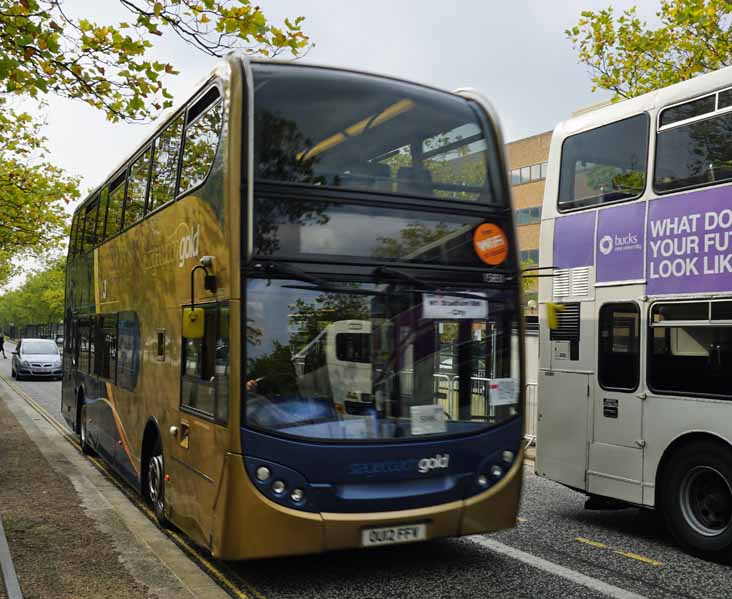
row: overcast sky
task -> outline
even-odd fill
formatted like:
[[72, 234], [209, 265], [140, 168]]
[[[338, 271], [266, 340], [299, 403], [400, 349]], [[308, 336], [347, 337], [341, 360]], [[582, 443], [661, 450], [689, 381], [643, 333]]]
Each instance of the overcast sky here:
[[[286, 17], [305, 16], [304, 28], [316, 46], [305, 59], [309, 62], [353, 67], [402, 77], [448, 89], [467, 86], [477, 88], [494, 102], [508, 141], [549, 130], [578, 108], [603, 100], [608, 94], [592, 93], [589, 72], [578, 61], [563, 31], [577, 22], [581, 10], [604, 8], [611, 0], [568, 0], [561, 2], [542, 0], [451, 0], [372, 0], [366, 1], [326, 0], [259, 0], [259, 4], [274, 23]], [[143, 125], [109, 124], [101, 113], [78, 102], [51, 99], [47, 117], [47, 134], [54, 162], [83, 178], [82, 191], [101, 183], [150, 129]], [[173, 63], [182, 73], [167, 83], [181, 102], [216, 62], [170, 35], [159, 40], [153, 56]], [[68, 12], [102, 22], [115, 22], [129, 17], [117, 0], [65, 0]], [[652, 19], [658, 3], [643, 0], [639, 13], [645, 18]], [[612, 0], [618, 11], [635, 3], [628, 0]]]

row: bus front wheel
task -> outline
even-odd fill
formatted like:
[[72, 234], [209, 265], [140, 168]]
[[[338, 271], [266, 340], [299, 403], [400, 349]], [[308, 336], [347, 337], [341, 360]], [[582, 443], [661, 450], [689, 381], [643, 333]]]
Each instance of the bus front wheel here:
[[168, 526], [168, 520], [165, 514], [165, 472], [163, 455], [161, 443], [158, 438], [155, 443], [154, 448], [149, 457], [147, 467], [147, 486], [146, 493], [156, 518], [160, 526], [164, 527]]
[[662, 508], [667, 525], [677, 541], [692, 552], [706, 559], [725, 560], [732, 557], [732, 452], [720, 444], [710, 441], [697, 441], [686, 446], [672, 455], [666, 467], [662, 490]]

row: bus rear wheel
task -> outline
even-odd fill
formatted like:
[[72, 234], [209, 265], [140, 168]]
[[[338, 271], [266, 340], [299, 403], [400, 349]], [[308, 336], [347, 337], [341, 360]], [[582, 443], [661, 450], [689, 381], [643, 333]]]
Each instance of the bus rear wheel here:
[[167, 527], [169, 522], [165, 514], [165, 472], [163, 455], [161, 443], [158, 438], [155, 443], [154, 448], [148, 459], [147, 466], [147, 485], [146, 492], [147, 498], [150, 503], [156, 518], [160, 526]]
[[664, 470], [666, 474], [662, 487], [662, 508], [667, 525], [677, 541], [691, 552], [705, 559], [726, 560], [732, 557], [732, 453], [720, 444], [709, 441], [700, 441], [688, 445], [673, 455]]
[[80, 402], [79, 415], [79, 433], [81, 450], [84, 455], [91, 455], [93, 452], [89, 440], [88, 431], [87, 408], [85, 402]]

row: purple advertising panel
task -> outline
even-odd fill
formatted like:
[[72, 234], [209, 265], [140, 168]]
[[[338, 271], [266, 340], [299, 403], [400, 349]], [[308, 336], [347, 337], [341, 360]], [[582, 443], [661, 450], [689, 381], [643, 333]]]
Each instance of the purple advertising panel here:
[[596, 282], [607, 282], [639, 280], [643, 278], [643, 252], [644, 242], [645, 202], [631, 205], [611, 208], [599, 212], [597, 230], [596, 267]]
[[723, 187], [654, 200], [649, 203], [647, 231], [647, 290], [649, 295], [656, 294], [732, 291], [732, 187]]
[[571, 215], [555, 219], [554, 229], [553, 256], [553, 265], [559, 268], [573, 268], [594, 265], [595, 211]]

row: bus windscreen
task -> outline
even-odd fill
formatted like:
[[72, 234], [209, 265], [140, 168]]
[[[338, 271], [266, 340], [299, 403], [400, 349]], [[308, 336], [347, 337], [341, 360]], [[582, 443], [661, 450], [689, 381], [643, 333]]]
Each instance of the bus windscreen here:
[[247, 286], [247, 359], [245, 421], [250, 426], [292, 436], [332, 440], [364, 440], [407, 439], [475, 433], [504, 422], [518, 415], [517, 356], [512, 347], [512, 330], [516, 317], [511, 294], [501, 290], [445, 290], [433, 293], [415, 291], [409, 284], [339, 283], [319, 288], [298, 279], [249, 279]]
[[312, 67], [255, 64], [254, 69], [255, 98], [254, 131], [255, 135], [254, 164], [256, 180], [342, 188], [371, 192], [496, 204], [504, 197], [494, 189], [500, 163], [493, 134], [471, 100], [418, 85], [360, 74]]

